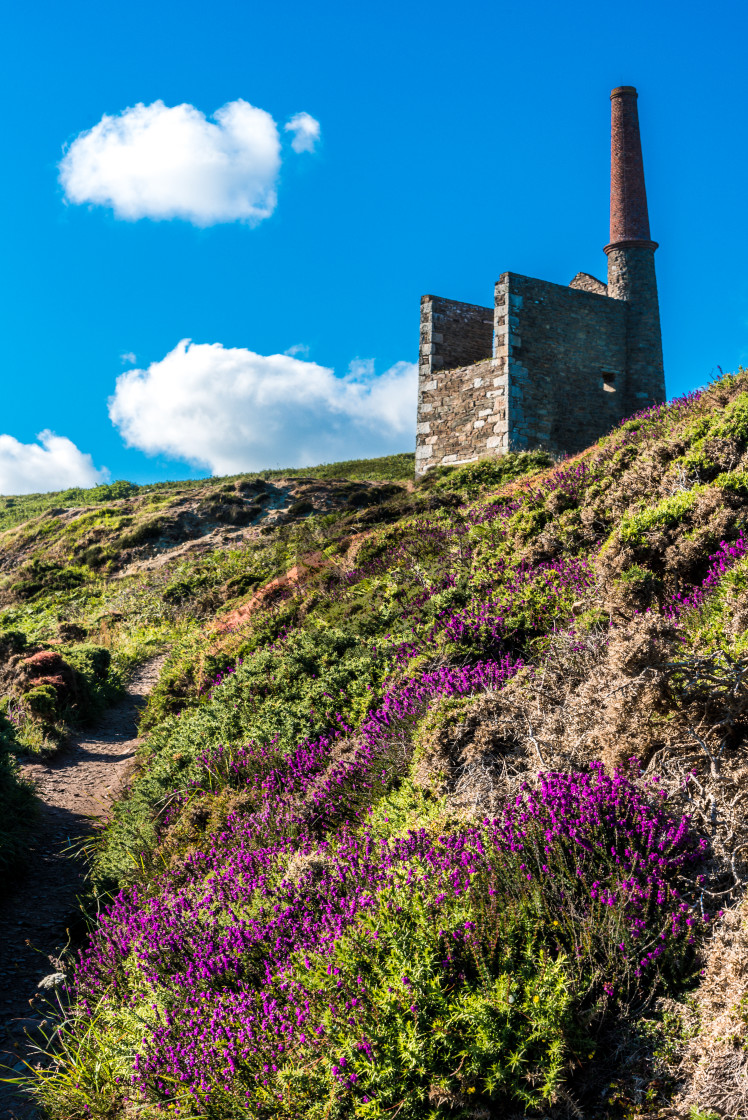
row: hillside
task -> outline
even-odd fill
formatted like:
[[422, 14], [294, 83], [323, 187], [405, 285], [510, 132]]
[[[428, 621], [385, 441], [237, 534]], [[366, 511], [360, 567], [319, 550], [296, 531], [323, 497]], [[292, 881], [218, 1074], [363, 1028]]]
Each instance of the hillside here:
[[1, 854], [10, 870], [22, 856], [29, 795], [17, 781], [15, 758], [23, 752], [52, 752], [116, 697], [136, 665], [165, 650], [166, 663], [142, 717], [139, 770], [91, 855], [90, 937], [69, 961], [48, 1062], [32, 1081], [33, 1090], [52, 1118], [152, 1116], [407, 1120], [442, 1117], [740, 1117], [748, 1114], [748, 948], [742, 900], [748, 865], [748, 652], [748, 373], [742, 372], [629, 420], [586, 452], [555, 466], [538, 453], [437, 470], [414, 487], [404, 461], [136, 489], [122, 482], [93, 492], [0, 501], [0, 693], [4, 696]]

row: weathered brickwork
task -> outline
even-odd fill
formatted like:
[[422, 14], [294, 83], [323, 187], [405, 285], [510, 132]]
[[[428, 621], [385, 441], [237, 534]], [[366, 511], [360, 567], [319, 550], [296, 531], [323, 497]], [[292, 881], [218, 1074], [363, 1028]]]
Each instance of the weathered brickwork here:
[[506, 451], [544, 448], [558, 456], [580, 451], [629, 414], [666, 399], [654, 257], [657, 244], [650, 239], [635, 89], [621, 86], [611, 93], [611, 242], [605, 249], [608, 259], [608, 285], [586, 273], [578, 273], [567, 287], [508, 272], [496, 283], [494, 310], [428, 295], [422, 298], [420, 371], [415, 472], [420, 475], [434, 465], [459, 463]]
[[610, 241], [650, 240], [650, 231], [639, 126], [636, 88], [629, 86], [620, 86], [611, 91], [611, 180]]

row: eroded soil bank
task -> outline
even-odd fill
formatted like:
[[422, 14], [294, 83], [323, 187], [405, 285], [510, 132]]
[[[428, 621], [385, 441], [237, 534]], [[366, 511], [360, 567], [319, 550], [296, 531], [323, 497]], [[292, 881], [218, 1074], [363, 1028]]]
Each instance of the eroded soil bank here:
[[[24, 1060], [35, 1064], [34, 1045], [45, 1025], [45, 1007], [53, 990], [38, 986], [56, 971], [55, 962], [81, 923], [76, 901], [84, 885], [85, 863], [74, 854], [107, 815], [134, 766], [138, 714], [157, 679], [163, 659], [159, 658], [147, 662], [135, 675], [123, 700], [104, 715], [97, 727], [78, 736], [51, 761], [29, 761], [22, 768], [23, 775], [34, 784], [39, 800], [39, 815], [28, 854], [28, 861], [18, 882], [0, 898], [0, 1067], [0, 1076], [7, 1077], [12, 1070], [22, 1071]], [[0, 1120], [32, 1120], [39, 1113], [12, 1085], [0, 1083]]]

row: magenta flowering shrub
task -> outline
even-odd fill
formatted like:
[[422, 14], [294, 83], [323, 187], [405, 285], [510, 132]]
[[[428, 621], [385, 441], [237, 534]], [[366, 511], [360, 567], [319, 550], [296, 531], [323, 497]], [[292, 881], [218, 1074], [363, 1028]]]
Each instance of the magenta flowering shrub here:
[[719, 583], [723, 575], [745, 556], [748, 549], [748, 543], [741, 529], [734, 543], [728, 544], [724, 541], [720, 541], [720, 548], [713, 554], [709, 556], [709, 569], [701, 584], [686, 591], [676, 593], [665, 607], [664, 612], [666, 616], [676, 621], [684, 611], [701, 607], [709, 595]]
[[[155, 995], [149, 1030], [138, 1047], [129, 1090], [184, 1111], [246, 1106], [268, 1116], [323, 1115], [322, 1102], [338, 1101], [342, 1115], [383, 1116], [401, 1100], [411, 1100], [407, 1116], [418, 1116], [432, 1083], [451, 1095], [475, 1094], [475, 1101], [538, 1104], [552, 1095], [574, 1046], [591, 1046], [590, 1029], [603, 1006], [624, 1004], [643, 982], [652, 996], [684, 966], [698, 920], [676, 886], [684, 869], [706, 855], [706, 842], [692, 835], [687, 819], [669, 816], [662, 793], [624, 775], [607, 776], [597, 765], [585, 773], [541, 775], [537, 787], [528, 787], [496, 818], [435, 835], [422, 828], [389, 842], [346, 823], [316, 842], [308, 833], [291, 841], [274, 831], [273, 813], [231, 817], [225, 831], [145, 896], [137, 887], [121, 895], [103, 919], [78, 973], [80, 1007], [91, 1012], [110, 999], [137, 1006], [145, 987]], [[277, 806], [284, 785], [276, 770], [255, 777]], [[302, 792], [309, 768], [296, 761], [290, 768]], [[521, 1074], [527, 1065], [544, 1072], [534, 1089]], [[296, 875], [282, 874], [291, 851], [302, 857]], [[371, 729], [378, 742], [387, 723], [381, 717]], [[259, 844], [264, 825], [269, 823], [270, 845]], [[126, 962], [139, 962], [134, 985]]]
[[522, 561], [517, 567], [504, 569], [503, 578], [495, 580], [493, 593], [484, 601], [473, 602], [467, 607], [448, 615], [443, 625], [444, 634], [450, 641], [487, 647], [513, 638], [546, 633], [557, 623], [568, 620], [573, 603], [594, 583], [594, 574], [588, 561], [579, 557], [531, 564]]
[[685, 393], [680, 396], [659, 404], [652, 405], [635, 413], [620, 423], [618, 428], [632, 427], [641, 421], [659, 421], [666, 417], [675, 422], [692, 411], [693, 407], [700, 402], [704, 395], [704, 389], [697, 389]]
[[[408, 769], [411, 755], [411, 731], [432, 701], [440, 697], [461, 696], [501, 688], [523, 665], [507, 656], [498, 661], [487, 661], [460, 667], [446, 665], [398, 683], [386, 691], [379, 707], [367, 715], [356, 735], [337, 712], [338, 729], [328, 735], [303, 742], [287, 756], [273, 748], [250, 744], [229, 750], [220, 744], [200, 755], [205, 778], [195, 778], [193, 789], [233, 788], [255, 790], [258, 804], [249, 826], [265, 843], [272, 834], [286, 839], [286, 843], [311, 840], [341, 821], [355, 818]], [[351, 736], [344, 754], [335, 758], [342, 737]], [[163, 822], [169, 823], [174, 811]]]

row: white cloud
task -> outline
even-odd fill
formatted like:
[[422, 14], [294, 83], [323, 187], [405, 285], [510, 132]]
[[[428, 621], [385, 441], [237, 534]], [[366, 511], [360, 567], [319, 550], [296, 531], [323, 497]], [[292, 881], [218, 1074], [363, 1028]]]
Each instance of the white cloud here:
[[290, 356], [299, 356], [307, 357], [310, 352], [310, 348], [307, 344], [299, 343], [290, 347], [284, 351], [284, 354]]
[[[209, 119], [191, 104], [168, 107], [160, 100], [148, 105], [138, 104], [114, 116], [104, 115], [99, 123], [73, 140], [59, 165], [60, 179], [68, 202], [110, 206], [117, 217], [129, 220], [182, 218], [199, 226], [235, 221], [254, 224], [271, 215], [276, 205], [276, 184], [281, 160], [278, 127], [270, 114], [240, 99], [226, 104]], [[306, 114], [299, 114], [298, 131], [291, 147], [306, 151], [316, 122]], [[309, 137], [300, 148], [297, 143], [300, 137]]]
[[125, 352], [120, 355], [120, 359], [123, 364], [135, 364], [137, 360], [136, 354], [133, 352]]
[[336, 377], [332, 369], [285, 354], [263, 356], [242, 348], [228, 349], [219, 344], [194, 344], [184, 339], [166, 357], [143, 370], [130, 370], [118, 376], [115, 393], [109, 403], [109, 415], [127, 443], [151, 454], [161, 454], [210, 468], [217, 475], [276, 466], [295, 466], [385, 454], [409, 448], [414, 440], [417, 384], [417, 365], [401, 361], [379, 376], [374, 375], [373, 362], [355, 363], [345, 377]]
[[95, 468], [91, 456], [80, 451], [72, 441], [45, 429], [37, 437], [38, 443], [24, 444], [10, 435], [0, 435], [0, 494], [15, 495], [62, 490], [74, 486], [89, 487], [108, 480], [108, 470]]
[[320, 123], [306, 112], [300, 112], [292, 117], [284, 126], [285, 130], [294, 133], [294, 137], [291, 143], [292, 148], [298, 153], [305, 151], [313, 151], [320, 134]]

